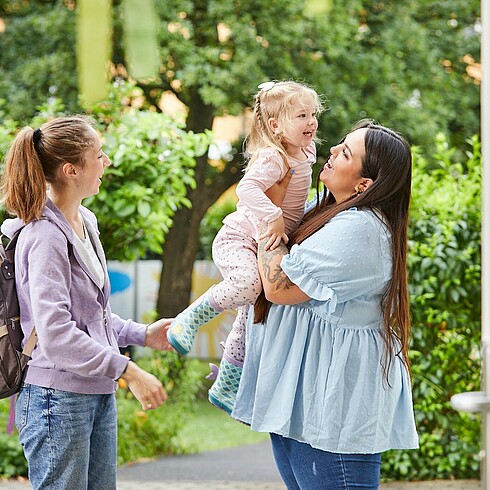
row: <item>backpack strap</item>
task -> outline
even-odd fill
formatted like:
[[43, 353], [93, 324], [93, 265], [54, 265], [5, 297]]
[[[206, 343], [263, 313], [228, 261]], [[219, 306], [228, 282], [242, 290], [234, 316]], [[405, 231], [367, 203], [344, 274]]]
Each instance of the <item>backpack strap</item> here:
[[[4, 247], [2, 238], [3, 239], [4, 235], [0, 235], [0, 257], [3, 259], [7, 259], [6, 250], [12, 250], [16, 246], [18, 238], [24, 226], [17, 230], [9, 241], [6, 247]], [[38, 338], [37, 333], [35, 327], [31, 330], [31, 333], [24, 346], [22, 353], [29, 357], [31, 357], [33, 351], [37, 343]], [[72, 250], [72, 244], [68, 241], [68, 256], [70, 257]], [[44, 216], [43, 216], [39, 219], [43, 219], [50, 220]], [[2, 336], [1, 333], [0, 331], [0, 336]]]
[[35, 328], [33, 328], [29, 337], [24, 346], [22, 353], [29, 357], [31, 357], [32, 352], [34, 349], [36, 345], [38, 338], [37, 333]]
[[[22, 353], [28, 356], [29, 357], [31, 357], [32, 352], [34, 349], [38, 339], [37, 334], [35, 328], [33, 328], [29, 337], [24, 346]], [[6, 335], [8, 335], [8, 330], [6, 325], [2, 325], [1, 327], [0, 325], [0, 338]]]
[[1, 257], [2, 261], [7, 260], [7, 256], [5, 250], [5, 246], [4, 248], [3, 241], [4, 235], [0, 235], [0, 259]]
[[21, 232], [25, 225], [24, 225], [16, 231], [13, 235], [9, 240], [5, 248], [3, 246], [3, 239], [6, 235], [1, 235], [2, 239], [2, 248], [4, 252], [14, 249], [17, 243], [18, 238]]
[[[3, 239], [4, 235], [1, 235], [0, 244], [0, 257], [4, 260], [8, 260], [6, 251], [9, 251], [14, 249], [17, 243], [18, 238], [24, 226], [23, 226], [15, 232], [12, 237], [9, 241], [5, 248], [3, 244]], [[32, 331], [23, 348], [22, 353], [29, 357], [31, 357], [32, 352], [36, 345], [38, 339], [35, 326]], [[12, 262], [14, 262], [13, 259], [13, 254], [12, 257]]]

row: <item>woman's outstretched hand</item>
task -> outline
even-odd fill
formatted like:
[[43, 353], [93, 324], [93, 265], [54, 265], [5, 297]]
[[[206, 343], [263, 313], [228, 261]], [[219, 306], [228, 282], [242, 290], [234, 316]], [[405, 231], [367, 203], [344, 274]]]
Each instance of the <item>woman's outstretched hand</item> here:
[[130, 360], [127, 367], [121, 378], [126, 381], [130, 390], [136, 398], [141, 404], [143, 410], [147, 410], [156, 409], [165, 402], [167, 398], [167, 394], [163, 387], [162, 383], [153, 375], [142, 369]]
[[145, 346], [153, 349], [166, 351], [169, 350], [173, 350], [173, 348], [168, 341], [167, 336], [167, 332], [173, 319], [162, 318], [154, 322], [147, 327], [146, 334]]

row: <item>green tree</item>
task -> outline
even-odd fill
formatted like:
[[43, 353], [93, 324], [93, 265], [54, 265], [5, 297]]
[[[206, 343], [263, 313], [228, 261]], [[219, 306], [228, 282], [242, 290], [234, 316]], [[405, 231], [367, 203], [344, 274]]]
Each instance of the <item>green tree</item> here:
[[332, 142], [331, 136], [340, 134], [358, 118], [372, 117], [403, 132], [411, 142], [432, 151], [435, 135], [440, 131], [448, 135], [451, 144], [462, 147], [466, 139], [479, 132], [479, 80], [468, 75], [467, 69], [472, 60], [479, 60], [480, 36], [478, 31], [480, 6], [479, 0], [441, 2], [430, 0], [408, 0], [386, 1], [374, 0], [352, 1], [334, 0], [328, 18], [323, 51], [327, 68], [324, 79], [324, 92], [329, 95], [330, 109], [321, 122], [322, 134]]
[[[304, 14], [304, 5], [300, 2], [281, 1], [271, 2], [246, 2], [207, 0], [192, 1], [157, 2], [162, 63], [160, 80], [139, 84], [145, 92], [148, 104], [158, 108], [162, 93], [170, 91], [188, 108], [187, 129], [197, 132], [212, 128], [214, 117], [225, 114], [240, 114], [248, 107], [257, 84], [265, 80], [279, 78], [302, 78], [306, 74], [315, 72], [314, 64], [320, 69], [322, 62], [314, 56], [312, 35], [316, 30], [316, 22]], [[199, 246], [199, 226], [207, 210], [225, 190], [238, 180], [243, 160], [237, 151], [231, 160], [218, 167], [209, 166], [206, 154], [197, 160], [195, 172], [196, 188], [189, 188], [187, 196], [192, 203], [192, 208], [181, 208], [175, 213], [173, 225], [166, 237], [163, 256], [164, 266], [157, 309], [166, 316], [175, 314], [188, 304], [190, 289], [192, 268]]]
[[[159, 78], [139, 83], [145, 94], [145, 108], [160, 111], [161, 95], [166, 92], [173, 92], [188, 108], [187, 128], [197, 133], [210, 129], [216, 116], [242, 113], [249, 105], [258, 83], [265, 80], [290, 78], [303, 80], [327, 96], [329, 109], [320, 122], [320, 135], [326, 141], [319, 153], [323, 153], [359, 118], [372, 117], [403, 132], [411, 142], [429, 149], [437, 131], [448, 133], [451, 143], [461, 147], [466, 137], [479, 132], [479, 92], [471, 60], [479, 61], [479, 0], [403, 0], [391, 1], [369, 0], [330, 0], [328, 13], [312, 16], [305, 7], [307, 3], [284, 0], [269, 2], [226, 0], [154, 0], [157, 14], [161, 65]], [[10, 101], [5, 110], [16, 119], [30, 119], [41, 102], [52, 93], [62, 98], [69, 111], [76, 111], [75, 42], [74, 22], [76, 2], [67, 0], [4, 0], [0, 5], [0, 17], [5, 28], [0, 30], [0, 98]], [[188, 303], [192, 265], [198, 248], [200, 223], [207, 210], [224, 190], [239, 179], [241, 164], [238, 141], [233, 158], [211, 167], [205, 155], [197, 159], [195, 170], [196, 189], [188, 187], [187, 196], [193, 207], [177, 210], [164, 247], [164, 267], [158, 308], [161, 314], [173, 315]], [[124, 14], [121, 0], [114, 0], [113, 68], [117, 77], [127, 77], [122, 18]]]
[[12, 0], [2, 0], [0, 4], [0, 98], [8, 102], [4, 111], [15, 120], [24, 123], [34, 116], [38, 107], [46, 103], [49, 98], [61, 99], [67, 111], [77, 113], [80, 109], [78, 103], [78, 88], [76, 74], [75, 35], [75, 3], [65, 0], [22, 1]]
[[104, 183], [99, 193], [84, 202], [98, 215], [102, 241], [105, 245], [107, 256], [121, 260], [133, 260], [144, 256], [150, 251], [161, 254], [165, 236], [171, 226], [174, 213], [180, 207], [190, 207], [191, 203], [186, 196], [188, 188], [196, 188], [194, 178], [196, 159], [207, 152], [211, 138], [209, 132], [195, 133], [186, 130], [184, 122], [166, 114], [136, 109], [132, 102], [141, 96], [141, 90], [129, 83], [117, 83], [113, 88], [107, 100], [96, 105], [92, 110], [93, 116], [97, 118], [104, 141], [104, 150], [111, 160], [111, 165], [104, 171]]

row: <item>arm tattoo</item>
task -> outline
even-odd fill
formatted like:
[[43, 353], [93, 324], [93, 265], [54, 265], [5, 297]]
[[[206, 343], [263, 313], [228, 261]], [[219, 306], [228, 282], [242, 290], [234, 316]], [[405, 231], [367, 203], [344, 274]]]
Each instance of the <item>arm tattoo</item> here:
[[[284, 272], [280, 265], [280, 258], [287, 254], [288, 250], [285, 244], [281, 243], [275, 250], [265, 250], [265, 245], [268, 240], [261, 240], [259, 243], [259, 255], [261, 262], [265, 280], [271, 284], [275, 285], [275, 290], [287, 290], [294, 285], [294, 284]], [[277, 259], [279, 256], [279, 263], [277, 263]]]

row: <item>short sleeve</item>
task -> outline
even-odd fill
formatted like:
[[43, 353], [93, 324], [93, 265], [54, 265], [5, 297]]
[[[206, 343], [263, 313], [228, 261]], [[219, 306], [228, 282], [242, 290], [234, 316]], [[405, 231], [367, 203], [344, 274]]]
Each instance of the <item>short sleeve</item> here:
[[329, 312], [333, 312], [337, 305], [360, 296], [383, 291], [391, 277], [391, 269], [390, 236], [385, 226], [371, 211], [361, 211], [354, 208], [339, 214], [323, 227], [300, 244], [294, 245], [288, 255], [284, 256], [281, 263], [282, 268], [291, 281], [314, 300], [330, 303]]

